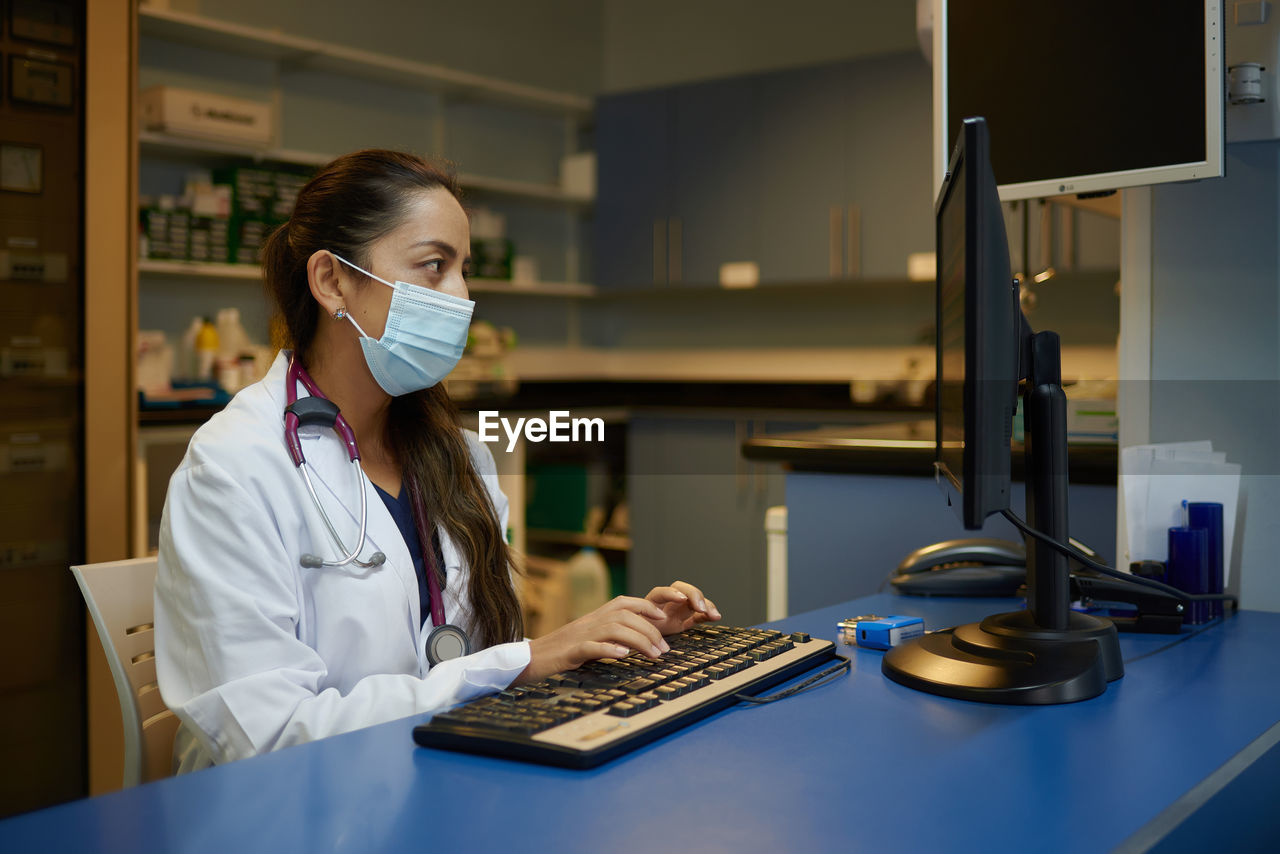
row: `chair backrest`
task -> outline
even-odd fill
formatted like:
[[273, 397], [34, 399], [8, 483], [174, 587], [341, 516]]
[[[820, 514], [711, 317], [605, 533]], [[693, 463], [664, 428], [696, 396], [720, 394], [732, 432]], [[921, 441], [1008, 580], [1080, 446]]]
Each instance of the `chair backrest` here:
[[180, 721], [163, 703], [157, 686], [154, 646], [154, 615], [153, 594], [157, 570], [157, 558], [151, 557], [71, 567], [104, 650], [120, 702], [124, 731], [125, 758], [123, 784], [127, 787], [171, 775], [173, 738]]

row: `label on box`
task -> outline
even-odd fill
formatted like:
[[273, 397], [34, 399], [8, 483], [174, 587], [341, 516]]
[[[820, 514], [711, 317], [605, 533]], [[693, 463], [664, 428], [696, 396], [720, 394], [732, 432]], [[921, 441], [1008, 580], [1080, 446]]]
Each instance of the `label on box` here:
[[168, 86], [154, 86], [142, 92], [139, 101], [143, 125], [147, 128], [174, 134], [268, 145], [272, 140], [271, 109], [269, 104]]

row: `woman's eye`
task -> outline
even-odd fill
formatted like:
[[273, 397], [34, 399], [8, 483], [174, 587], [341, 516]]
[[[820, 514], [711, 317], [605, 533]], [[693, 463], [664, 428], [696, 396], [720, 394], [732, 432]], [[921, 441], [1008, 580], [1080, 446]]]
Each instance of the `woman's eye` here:
[[422, 266], [435, 273], [438, 273], [442, 271], [444, 263], [444, 259], [433, 259], [424, 263]]

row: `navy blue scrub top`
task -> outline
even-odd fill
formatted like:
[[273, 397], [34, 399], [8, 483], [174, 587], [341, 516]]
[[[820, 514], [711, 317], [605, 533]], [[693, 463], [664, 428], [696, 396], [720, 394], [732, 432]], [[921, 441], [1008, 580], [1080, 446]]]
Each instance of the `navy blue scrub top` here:
[[[374, 484], [376, 490], [395, 522], [410, 552], [418, 582], [420, 612], [423, 627], [430, 622], [430, 590], [427, 582], [425, 561], [414, 519], [408, 489], [402, 485], [399, 497], [393, 497], [381, 488]], [[443, 566], [443, 556], [440, 549], [438, 537], [433, 531], [432, 544], [437, 566]], [[442, 579], [441, 590], [445, 586]]]

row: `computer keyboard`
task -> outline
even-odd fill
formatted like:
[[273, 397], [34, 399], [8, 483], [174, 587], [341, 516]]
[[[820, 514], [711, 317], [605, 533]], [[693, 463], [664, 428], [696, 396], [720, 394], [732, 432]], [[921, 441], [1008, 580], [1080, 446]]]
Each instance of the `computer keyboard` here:
[[786, 634], [775, 630], [701, 625], [666, 639], [671, 649], [656, 660], [634, 653], [623, 659], [601, 659], [541, 681], [486, 696], [437, 715], [413, 730], [418, 745], [576, 768], [594, 767], [737, 702], [736, 695], [756, 693], [799, 675], [825, 661], [835, 658], [835, 644], [800, 633]]

